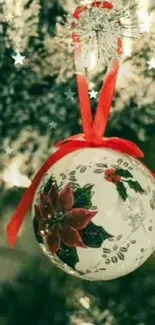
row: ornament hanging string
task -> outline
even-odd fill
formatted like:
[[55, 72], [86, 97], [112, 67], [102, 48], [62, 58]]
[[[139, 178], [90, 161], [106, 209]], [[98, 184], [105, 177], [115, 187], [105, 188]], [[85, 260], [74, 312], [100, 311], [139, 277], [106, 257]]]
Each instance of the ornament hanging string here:
[[[124, 139], [114, 138], [103, 138], [107, 123], [111, 104], [115, 88], [116, 80], [119, 67], [119, 63], [115, 58], [113, 61], [111, 70], [107, 74], [104, 84], [102, 88], [100, 97], [95, 118], [93, 123], [87, 82], [83, 67], [79, 63], [79, 59], [81, 55], [81, 46], [75, 48], [75, 59], [76, 69], [80, 68], [80, 74], [77, 73], [77, 80], [81, 113], [84, 134], [81, 135], [81, 140], [79, 140], [79, 136], [74, 136], [57, 143], [58, 151], [50, 156], [49, 158], [40, 169], [34, 178], [30, 186], [26, 191], [15, 213], [7, 227], [7, 234], [10, 247], [13, 248], [16, 242], [19, 231], [26, 215], [33, 201], [37, 189], [43, 177], [50, 167], [65, 156], [75, 151], [87, 148], [95, 147], [112, 149], [132, 156], [136, 158], [142, 158], [144, 153], [132, 142]], [[96, 2], [90, 5], [93, 6], [98, 6], [102, 5], [103, 9], [113, 9], [113, 4], [106, 2]], [[77, 8], [74, 14], [74, 18], [78, 19], [79, 15], [83, 10], [87, 10], [87, 6], [83, 6], [78, 8]], [[73, 32], [73, 42], [75, 43], [79, 42], [80, 46], [80, 40], [77, 35]], [[120, 52], [121, 40], [118, 40], [118, 50]]]

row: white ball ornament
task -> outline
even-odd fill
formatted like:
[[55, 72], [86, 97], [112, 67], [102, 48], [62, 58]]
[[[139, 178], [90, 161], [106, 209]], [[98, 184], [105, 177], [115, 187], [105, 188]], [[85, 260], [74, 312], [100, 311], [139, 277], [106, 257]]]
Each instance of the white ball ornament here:
[[110, 149], [100, 148], [86, 148], [69, 153], [58, 161], [50, 168], [37, 189], [33, 206], [33, 224], [36, 237], [43, 250], [55, 264], [66, 272], [87, 280], [108, 280], [117, 278], [125, 275], [133, 271], [145, 262], [152, 253], [155, 247], [155, 180], [149, 170], [138, 160], [132, 157]]

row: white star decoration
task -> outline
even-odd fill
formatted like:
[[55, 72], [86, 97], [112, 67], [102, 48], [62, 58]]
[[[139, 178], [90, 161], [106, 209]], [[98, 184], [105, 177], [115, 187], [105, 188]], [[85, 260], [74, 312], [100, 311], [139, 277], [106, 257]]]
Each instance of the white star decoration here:
[[14, 64], [17, 65], [15, 64], [19, 64], [23, 65], [23, 61], [25, 58], [25, 56], [21, 56], [21, 55], [18, 51], [17, 54], [11, 57], [15, 60]]
[[11, 155], [13, 151], [13, 149], [12, 149], [8, 146], [4, 149], [7, 156]]
[[57, 124], [57, 123], [53, 121], [49, 123], [49, 126], [51, 130], [56, 128]]
[[92, 90], [89, 92], [90, 98], [96, 98], [96, 97], [98, 93], [99, 92], [97, 92], [93, 90]]
[[5, 16], [7, 22], [11, 22], [13, 18], [13, 15], [11, 13], [7, 13], [9, 14]]
[[70, 99], [72, 100], [75, 98], [73, 97], [75, 93], [71, 91], [73, 90], [70, 89], [64, 93], [66, 97], [66, 100]]
[[155, 68], [155, 58], [153, 58], [149, 61], [147, 61], [147, 63], [149, 66], [149, 70], [153, 68], [154, 70]]

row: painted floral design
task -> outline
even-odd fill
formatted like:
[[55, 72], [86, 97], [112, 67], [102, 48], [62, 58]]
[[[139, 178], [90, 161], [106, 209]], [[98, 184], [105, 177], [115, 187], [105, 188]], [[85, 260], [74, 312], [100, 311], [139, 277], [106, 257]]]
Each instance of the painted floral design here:
[[47, 194], [41, 193], [40, 200], [40, 206], [35, 205], [35, 215], [39, 224], [38, 230], [39, 234], [44, 235], [48, 246], [52, 254], [58, 252], [60, 248], [61, 241], [66, 245], [70, 247], [81, 247], [85, 248], [87, 247], [84, 243], [80, 235], [79, 231], [86, 227], [92, 219], [96, 214], [97, 212], [90, 211], [84, 208], [73, 208], [74, 202], [74, 194], [70, 185], [71, 184], [67, 184], [63, 190], [59, 193], [55, 182], [53, 182]]
[[[152, 231], [152, 223], [144, 225], [144, 211], [142, 211], [137, 200], [141, 200], [140, 195], [147, 194], [132, 173], [133, 168], [126, 162], [120, 159], [116, 164], [110, 164], [106, 156], [104, 159], [98, 162], [89, 161], [86, 166], [85, 161], [80, 165], [69, 167], [65, 172], [58, 175], [58, 179], [54, 174], [48, 175], [43, 181], [39, 190], [41, 194], [37, 199], [39, 201], [35, 207], [35, 215], [33, 220], [33, 224], [36, 237], [40, 244], [45, 245], [44, 248], [55, 263], [63, 269], [69, 270], [81, 276], [85, 276], [95, 273], [107, 270], [111, 267], [115, 267], [118, 264], [125, 263], [128, 258], [128, 253], [132, 245], [136, 244], [136, 240], [130, 238], [139, 227], [143, 227], [144, 231]], [[103, 212], [103, 222], [98, 223], [99, 217], [95, 217], [98, 211], [97, 201], [95, 184], [91, 183], [91, 178], [85, 177], [86, 172], [94, 173], [92, 179], [100, 177], [101, 182], [105, 182], [116, 190], [120, 198], [119, 203], [123, 210], [122, 216], [130, 228], [131, 232], [127, 238], [122, 234], [118, 236], [114, 236], [106, 231], [104, 227], [104, 218], [106, 218]], [[92, 248], [95, 255], [99, 248], [102, 257], [91, 268], [89, 264], [85, 270], [81, 266], [81, 251], [78, 247], [82, 248], [86, 256], [89, 250], [85, 248]], [[151, 209], [155, 209], [155, 190], [151, 197], [150, 203]], [[83, 179], [87, 179], [87, 183], [83, 184]], [[143, 253], [144, 248], [141, 248], [140, 254]], [[130, 193], [133, 195], [130, 202]], [[127, 212], [124, 207], [130, 208]], [[69, 183], [64, 186], [68, 180]], [[135, 207], [134, 203], [135, 198]]]
[[117, 169], [111, 168], [113, 169], [106, 169], [104, 173], [104, 177], [106, 180], [107, 181], [112, 183], [116, 186], [118, 194], [119, 194], [120, 198], [124, 201], [128, 198], [127, 189], [127, 187], [123, 184], [125, 184], [132, 189], [137, 193], [141, 194], [145, 194], [146, 192], [141, 186], [138, 181], [133, 180], [133, 175], [127, 169], [119, 168], [115, 168]]
[[[97, 207], [93, 205], [92, 200], [94, 193], [93, 189], [94, 185], [90, 183], [88, 183], [81, 187], [78, 183], [76, 177], [76, 171], [72, 170], [69, 174], [69, 182], [63, 189], [63, 180], [67, 179], [65, 174], [60, 174], [61, 181], [58, 184], [53, 174], [41, 187], [40, 204], [35, 206], [35, 215], [33, 221], [33, 225], [36, 238], [40, 244], [44, 244], [46, 242], [50, 252], [56, 259], [59, 258], [58, 263], [62, 262], [75, 270], [75, 266], [79, 261], [77, 247], [81, 247], [85, 249], [87, 247], [96, 248], [100, 248], [105, 240], [114, 237], [101, 226], [97, 225], [91, 221], [97, 213]], [[85, 172], [84, 167], [81, 172]]]
[[105, 172], [105, 179], [109, 182], [111, 182], [115, 184], [115, 185], [119, 184], [121, 180], [121, 176], [116, 174], [116, 169], [107, 169]]
[[144, 230], [144, 232], [146, 232], [144, 224], [144, 221], [146, 216], [144, 206], [142, 201], [137, 196], [130, 198], [129, 196], [128, 201], [128, 203], [126, 203], [121, 206], [122, 212], [124, 217], [123, 217], [128, 223], [128, 227], [129, 225], [132, 229], [132, 232], [134, 232], [140, 228], [141, 226]]
[[152, 196], [149, 203], [150, 203], [150, 206], [152, 210], [155, 210], [155, 190], [152, 191]]
[[131, 245], [136, 244], [136, 240], [133, 240], [129, 241], [129, 238], [126, 240], [122, 242], [121, 241], [121, 240], [123, 237], [122, 233], [121, 235], [117, 236], [118, 237], [109, 238], [109, 241], [114, 242], [114, 246], [110, 249], [111, 248], [103, 248], [103, 254], [102, 256], [104, 260], [107, 265], [111, 263], [117, 264], [119, 261], [124, 261], [127, 256], [128, 250], [129, 249]]

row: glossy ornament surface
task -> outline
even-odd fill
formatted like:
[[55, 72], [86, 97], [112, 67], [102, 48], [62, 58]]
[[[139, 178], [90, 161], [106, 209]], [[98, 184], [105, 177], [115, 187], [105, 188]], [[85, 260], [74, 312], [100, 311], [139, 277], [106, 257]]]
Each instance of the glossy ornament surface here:
[[155, 181], [149, 170], [139, 161], [129, 156], [110, 149], [98, 148], [84, 148], [69, 154], [62, 158], [51, 167], [46, 174], [36, 192], [33, 207], [33, 224], [36, 237], [43, 250], [55, 264], [66, 272], [87, 280], [108, 280], [117, 278], [125, 275], [133, 271], [145, 262], [152, 253], [155, 247]]

